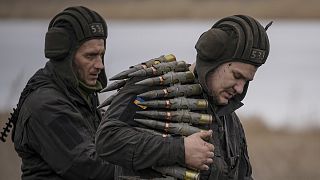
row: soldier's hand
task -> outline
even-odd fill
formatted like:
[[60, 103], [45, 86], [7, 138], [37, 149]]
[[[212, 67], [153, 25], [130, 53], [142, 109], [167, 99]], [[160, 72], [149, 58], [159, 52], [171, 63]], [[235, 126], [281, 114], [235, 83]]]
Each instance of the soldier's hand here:
[[204, 141], [203, 139], [209, 139], [212, 134], [212, 130], [208, 130], [210, 131], [204, 131], [190, 135], [184, 139], [185, 153], [185, 162], [187, 166], [188, 167], [200, 170], [208, 170], [209, 168], [209, 164], [213, 163], [213, 159], [214, 155], [213, 150], [214, 152], [214, 146], [211, 144]]

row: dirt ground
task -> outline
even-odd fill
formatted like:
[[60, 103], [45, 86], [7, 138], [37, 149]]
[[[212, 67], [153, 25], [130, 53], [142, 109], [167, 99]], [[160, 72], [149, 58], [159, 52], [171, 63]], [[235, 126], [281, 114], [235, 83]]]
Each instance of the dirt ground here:
[[[255, 180], [296, 180], [307, 179], [313, 180], [320, 179], [320, 173], [319, 169], [320, 163], [320, 157], [318, 153], [320, 152], [320, 129], [307, 130], [296, 132], [297, 131], [281, 130], [272, 130], [268, 128], [257, 118], [250, 118], [243, 121], [246, 132], [251, 163], [252, 163]], [[1, 161], [0, 168], [0, 179], [7, 180], [16, 180], [20, 179], [21, 172], [20, 171], [20, 160], [14, 150], [13, 144], [9, 138], [6, 143], [0, 142], [0, 157]], [[8, 114], [0, 114], [0, 124], [2, 128]]]
[[[0, 141], [0, 179], [3, 180], [16, 180], [21, 179], [20, 176], [21, 176], [20, 167], [21, 162], [14, 149], [14, 147], [10, 137], [8, 135], [6, 143], [2, 143], [4, 142]], [[8, 116], [10, 115], [7, 113], [0, 113], [0, 130], [2, 133], [4, 125], [7, 121]]]
[[251, 163], [253, 167], [254, 177], [258, 180], [300, 180], [304, 179], [313, 180], [320, 179], [320, 173], [319, 169], [320, 163], [320, 157], [318, 154], [320, 151], [320, 129], [312, 129], [300, 131], [280, 130], [276, 130], [268, 129], [262, 122], [255, 118], [244, 121], [244, 126], [246, 130], [246, 134]]

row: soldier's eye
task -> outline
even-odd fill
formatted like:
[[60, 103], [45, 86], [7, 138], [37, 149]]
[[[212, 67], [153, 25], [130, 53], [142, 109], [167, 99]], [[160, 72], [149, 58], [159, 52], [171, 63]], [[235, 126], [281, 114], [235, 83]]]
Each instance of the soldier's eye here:
[[233, 73], [235, 79], [241, 79], [241, 75], [238, 73]]

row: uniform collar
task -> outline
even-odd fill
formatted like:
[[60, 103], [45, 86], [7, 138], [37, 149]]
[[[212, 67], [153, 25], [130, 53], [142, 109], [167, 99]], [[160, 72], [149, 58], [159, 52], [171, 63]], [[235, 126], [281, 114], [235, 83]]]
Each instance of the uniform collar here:
[[213, 109], [217, 115], [218, 116], [223, 116], [231, 113], [238, 109], [242, 106], [244, 105], [241, 101], [236, 98], [231, 99], [227, 105], [219, 106], [216, 105], [213, 100], [211, 96], [209, 96], [205, 95], [207, 96], [209, 101], [212, 105]]
[[217, 115], [219, 116], [223, 116], [231, 113], [238, 109], [245, 104], [243, 104], [243, 103], [239, 101], [234, 100], [232, 101], [231, 101], [227, 104], [229, 105], [222, 106], [217, 108]]

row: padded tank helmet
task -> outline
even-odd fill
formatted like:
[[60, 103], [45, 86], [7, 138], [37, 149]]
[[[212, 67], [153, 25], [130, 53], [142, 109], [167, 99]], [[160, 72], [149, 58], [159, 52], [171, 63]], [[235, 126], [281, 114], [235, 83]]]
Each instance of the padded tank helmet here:
[[[106, 40], [108, 33], [107, 29], [107, 25], [103, 17], [102, 17], [96, 12], [85, 7], [79, 6], [67, 8], [58, 14], [53, 18], [49, 24], [45, 39], [45, 57], [55, 62], [60, 61], [70, 61], [68, 65], [71, 69], [70, 63], [73, 58], [76, 51], [85, 41], [92, 39], [103, 39], [106, 46]], [[107, 84], [107, 78], [104, 70], [100, 72], [98, 79], [104, 88]], [[61, 66], [58, 68], [62, 68]]]
[[[221, 19], [214, 24], [211, 29], [202, 34], [197, 42], [195, 47], [197, 51], [196, 70], [195, 70], [199, 80], [205, 91], [208, 91], [206, 80], [208, 73], [224, 63], [232, 61], [237, 61], [254, 65], [258, 67], [265, 63], [269, 53], [269, 40], [265, 28], [256, 20], [250, 16], [242, 15], [234, 15]], [[242, 100], [246, 92], [246, 89], [244, 89]], [[244, 87], [247, 88], [248, 84]]]

